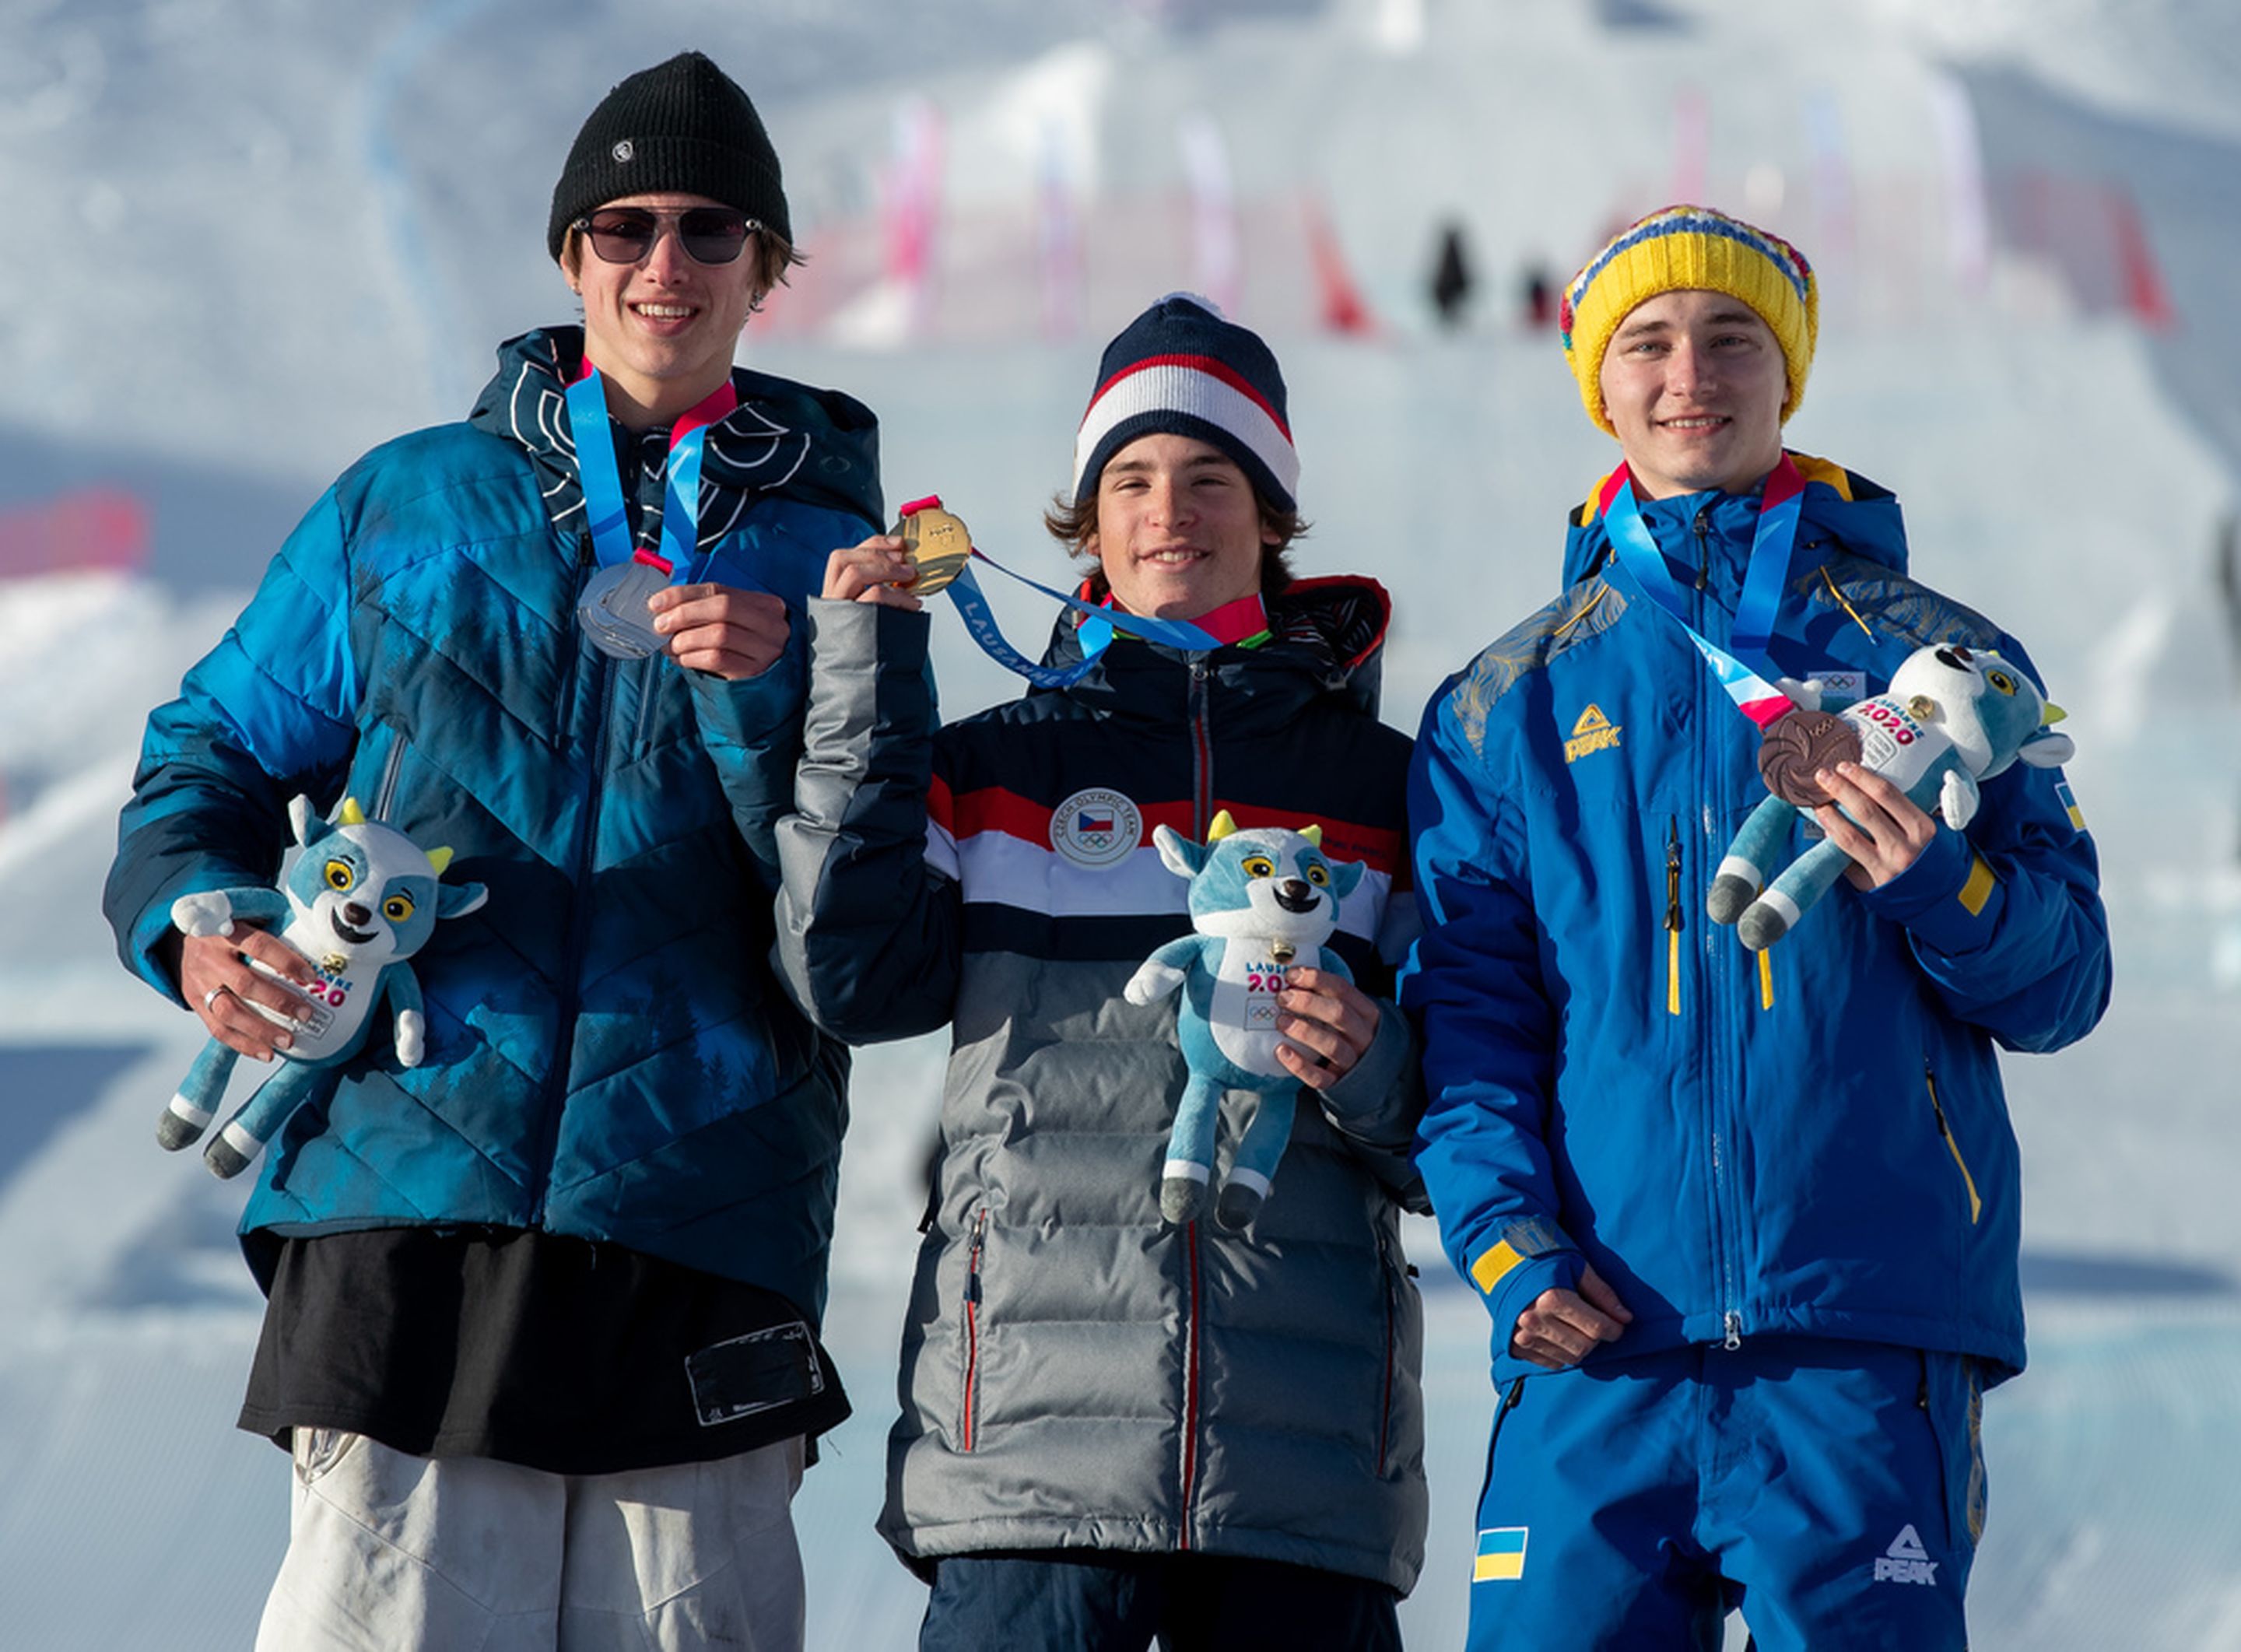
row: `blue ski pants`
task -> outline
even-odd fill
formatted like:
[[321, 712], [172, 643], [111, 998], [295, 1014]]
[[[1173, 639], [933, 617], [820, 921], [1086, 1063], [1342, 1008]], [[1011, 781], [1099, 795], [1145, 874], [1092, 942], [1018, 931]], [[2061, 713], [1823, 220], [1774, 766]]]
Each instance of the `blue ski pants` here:
[[1623, 1647], [1632, 1652], [1717, 1652], [1727, 1612], [1740, 1609], [1758, 1651], [1963, 1652], [1963, 1597], [1984, 1510], [1978, 1375], [1966, 1357], [1864, 1342], [1769, 1335], [1733, 1349], [1698, 1345], [1518, 1380], [1500, 1395], [1479, 1512], [1471, 1596], [1468, 1652], [1557, 1652]]

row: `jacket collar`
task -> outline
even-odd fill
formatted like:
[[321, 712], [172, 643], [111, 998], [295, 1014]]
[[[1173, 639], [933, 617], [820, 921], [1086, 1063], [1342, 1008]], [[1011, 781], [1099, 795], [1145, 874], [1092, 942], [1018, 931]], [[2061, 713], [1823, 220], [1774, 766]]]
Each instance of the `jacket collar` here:
[[[1798, 545], [1801, 558], [1841, 550], [1903, 573], [1909, 557], [1899, 502], [1888, 489], [1831, 462], [1801, 453], [1791, 454], [1805, 480]], [[1714, 490], [1643, 504], [1642, 512], [1662, 546], [1677, 552], [1690, 538], [1697, 513], [1705, 511], [1715, 578], [1725, 585], [1740, 579], [1742, 563], [1749, 554], [1759, 504], [1757, 494], [1736, 495]], [[1570, 519], [1562, 579], [1565, 587], [1600, 572], [1610, 552], [1609, 537], [1595, 504], [1603, 486], [1601, 479]]]
[[[702, 459], [701, 538], [711, 540], [732, 531], [753, 499], [771, 493], [852, 512], [876, 525], [883, 519], [878, 479], [876, 419], [853, 398], [735, 367], [732, 378], [738, 405], [709, 428]], [[522, 446], [535, 466], [554, 526], [571, 538], [582, 528], [582, 499], [565, 390], [582, 371], [583, 334], [573, 326], [537, 330], [500, 345], [498, 369], [468, 417], [471, 425]], [[627, 496], [634, 506], [661, 497], [671, 432], [666, 426], [632, 433], [610, 423]], [[650, 525], [632, 512], [641, 538]]]
[[[1288, 716], [1314, 699], [1336, 695], [1368, 716], [1376, 714], [1381, 687], [1381, 652], [1390, 618], [1390, 597], [1376, 581], [1359, 575], [1294, 579], [1281, 594], [1266, 599], [1269, 635], [1258, 644], [1225, 646], [1197, 658], [1167, 646], [1118, 635], [1087, 675], [1066, 690], [1030, 689], [1030, 692], [1066, 692], [1114, 714], [1173, 717], [1187, 699], [1192, 661], [1206, 663], [1218, 688], [1248, 697], [1258, 715]], [[1056, 621], [1043, 663], [1060, 669], [1081, 659], [1074, 618], [1069, 612]]]

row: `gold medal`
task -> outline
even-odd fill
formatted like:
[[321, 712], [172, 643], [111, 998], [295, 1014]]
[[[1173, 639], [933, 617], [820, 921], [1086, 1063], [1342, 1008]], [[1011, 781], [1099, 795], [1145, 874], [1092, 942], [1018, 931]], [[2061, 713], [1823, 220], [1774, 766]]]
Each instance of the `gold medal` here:
[[942, 508], [936, 503], [925, 504], [904, 516], [893, 532], [903, 539], [906, 552], [918, 566], [918, 578], [908, 589], [923, 597], [938, 592], [952, 582], [966, 565], [971, 552], [970, 532], [960, 518]]

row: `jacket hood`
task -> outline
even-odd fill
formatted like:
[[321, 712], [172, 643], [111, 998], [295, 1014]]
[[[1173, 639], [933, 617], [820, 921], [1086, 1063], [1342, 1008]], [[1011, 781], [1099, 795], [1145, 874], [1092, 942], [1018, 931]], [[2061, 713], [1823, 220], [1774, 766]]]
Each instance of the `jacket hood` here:
[[[702, 539], [727, 532], [752, 498], [782, 490], [791, 500], [848, 512], [877, 525], [884, 519], [879, 479], [877, 419], [868, 408], [851, 397], [734, 366], [731, 374], [739, 405], [708, 432], [702, 463]], [[582, 373], [584, 341], [580, 327], [563, 326], [530, 331], [499, 345], [498, 370], [478, 398], [468, 423], [526, 448], [539, 471], [553, 522], [572, 533], [580, 526], [581, 496], [572, 432], [565, 411], [565, 388]], [[666, 464], [668, 431], [665, 426], [632, 435], [615, 426], [618, 439], [632, 445], [625, 458], [658, 473]]]
[[[1892, 492], [1832, 462], [1792, 451], [1791, 458], [1806, 480], [1798, 540], [1800, 550], [1823, 549], [1832, 542], [1844, 551], [1903, 573], [1908, 565], [1905, 534], [1899, 503]], [[1724, 529], [1731, 516], [1755, 525], [1759, 497], [1710, 490], [1644, 504], [1642, 512], [1662, 543], [1675, 543], [1699, 511], [1710, 506]], [[1606, 474], [1570, 516], [1562, 580], [1565, 588], [1602, 572], [1612, 547], [1599, 503], [1610, 477]], [[1746, 525], [1738, 540], [1746, 555], [1750, 543], [1750, 526]], [[1735, 534], [1723, 536], [1735, 544]]]

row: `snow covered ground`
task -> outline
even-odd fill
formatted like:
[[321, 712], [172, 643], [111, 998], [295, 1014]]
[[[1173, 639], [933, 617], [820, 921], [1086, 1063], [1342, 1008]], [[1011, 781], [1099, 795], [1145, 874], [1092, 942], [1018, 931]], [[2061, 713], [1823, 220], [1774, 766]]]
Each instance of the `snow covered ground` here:
[[[1214, 119], [1241, 224], [1243, 318], [1268, 326], [1291, 381], [1313, 569], [1368, 570], [1396, 594], [1387, 715], [1405, 727], [1441, 678], [1554, 586], [1563, 513], [1609, 462], [1549, 339], [1515, 324], [1515, 282], [1529, 260], [1567, 271], [1611, 222], [1684, 192], [1761, 217], [1805, 245], [1829, 295], [1817, 371], [1790, 438], [1899, 489], [1923, 574], [2027, 638], [2079, 740], [2071, 775], [2104, 855], [2120, 979], [2110, 1020], [2077, 1051], [2008, 1064], [2025, 1159], [2033, 1367], [1987, 1408], [1993, 1513], [1972, 1599], [1981, 1648], [2241, 1649], [2241, 763], [2234, 638], [2211, 569], [2241, 471], [2241, 337], [2224, 292], [2240, 243], [2240, 24], [2209, 0], [2060, 0], [2059, 7], [1875, 0], [1784, 9], [1739, 0], [1261, 0], [1254, 4], [773, 0], [713, 24], [690, 3], [433, 0], [376, 28], [306, 0], [13, 1], [0, 10], [0, 187], [12, 222], [57, 233], [0, 269], [0, 513], [91, 481], [136, 486], [154, 511], [149, 572], [0, 583], [0, 1607], [10, 1644], [49, 1650], [243, 1646], [285, 1534], [285, 1460], [229, 1427], [257, 1315], [230, 1234], [241, 1194], [152, 1148], [152, 1120], [198, 1034], [117, 971], [96, 903], [143, 716], [223, 627], [295, 512], [365, 445], [465, 409], [498, 337], [567, 313], [537, 252], [552, 171], [579, 115], [612, 78], [689, 43], [705, 45], [762, 97], [816, 263], [747, 346], [757, 365], [853, 391], [882, 412], [890, 497], [941, 492], [995, 556], [1047, 579], [1058, 571], [1035, 516], [1064, 472], [1100, 342], [1144, 300], [1194, 278], [1180, 130]], [[873, 1538], [899, 1308], [940, 1052], [922, 1042], [860, 1057], [830, 1335], [859, 1410], [802, 1494], [815, 1647], [906, 1646], [923, 1595]], [[1435, 1517], [1431, 1565], [1404, 1618], [1414, 1645], [1456, 1643], [1487, 1408], [1482, 1317], [1422, 1227]], [[913, 97], [940, 116], [951, 226], [914, 338], [876, 290], [878, 176]], [[1052, 155], [1067, 169], [1098, 267], [1070, 338], [1034, 322], [1034, 189]], [[2135, 206], [2168, 315], [2156, 321], [2073, 211], [2052, 231], [2029, 216], [2035, 190], [2101, 204], [2113, 185]], [[1461, 331], [1436, 331], [1419, 295], [1437, 216], [1460, 217], [1491, 290]], [[1378, 328], [1368, 337], [1319, 334], [1299, 203], [1319, 203]], [[1013, 692], [945, 622], [940, 668], [953, 712]], [[992, 590], [1015, 638], [1040, 634], [1035, 604]]]

